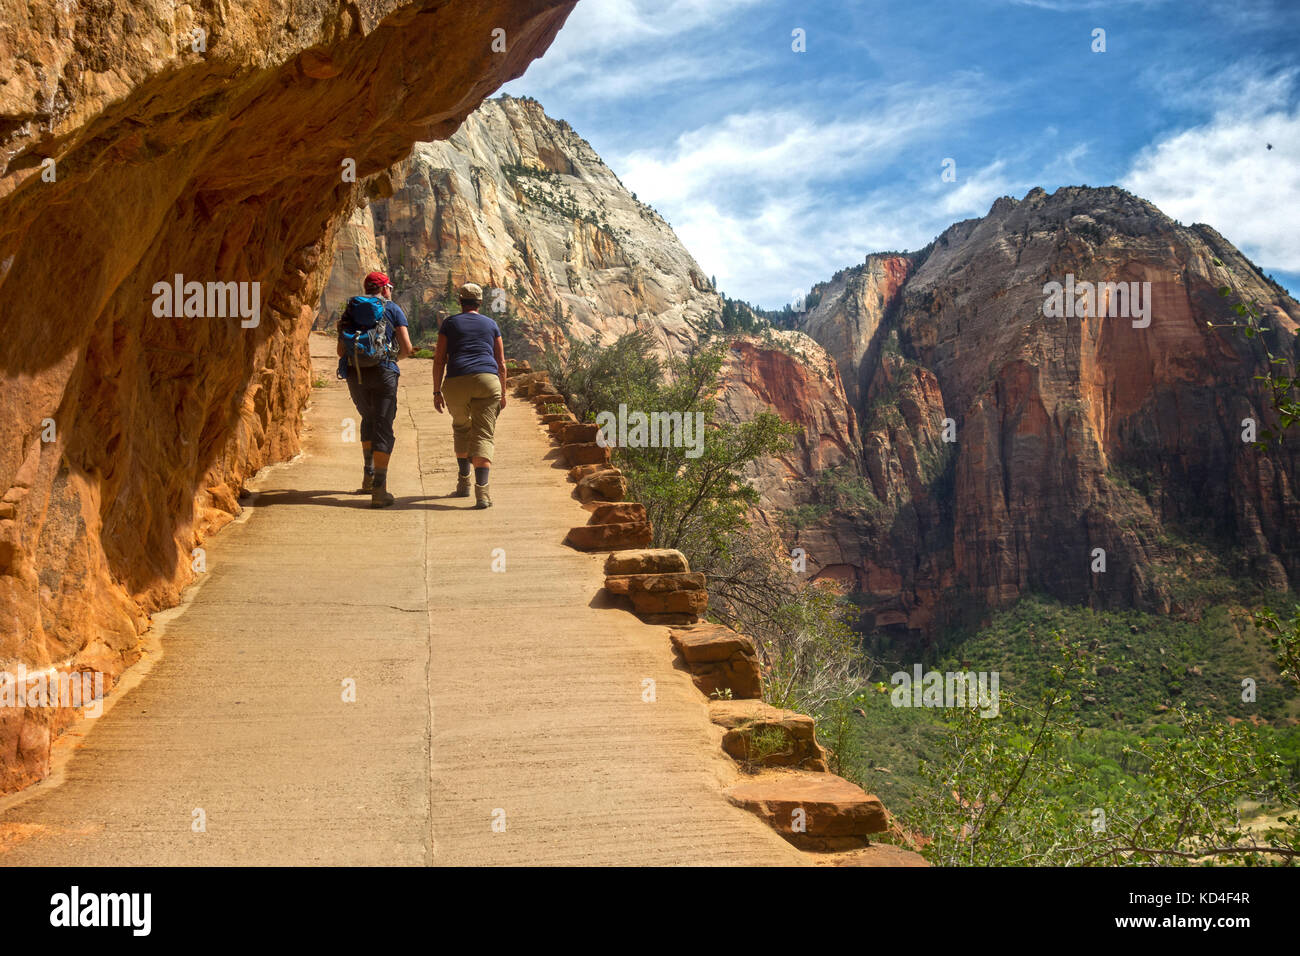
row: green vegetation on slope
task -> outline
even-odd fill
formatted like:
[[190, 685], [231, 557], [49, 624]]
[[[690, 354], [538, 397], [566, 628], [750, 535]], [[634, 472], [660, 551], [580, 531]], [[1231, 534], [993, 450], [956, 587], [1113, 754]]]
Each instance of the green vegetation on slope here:
[[[1047, 670], [1041, 658], [1041, 639], [1056, 630], [1083, 644], [1098, 688], [1076, 703], [1081, 721], [1091, 727], [1146, 727], [1158, 722], [1163, 712], [1179, 703], [1226, 718], [1278, 720], [1297, 714], [1297, 693], [1282, 680], [1268, 637], [1253, 626], [1244, 608], [1218, 604], [1209, 606], [1194, 620], [1128, 610], [1109, 611], [1067, 606], [1048, 598], [1032, 595], [993, 615], [990, 624], [964, 640], [949, 634], [935, 666], [940, 670], [956, 670], [964, 660], [975, 670], [1000, 670], [1003, 684], [1034, 693], [1040, 690]], [[1256, 701], [1244, 703], [1242, 681], [1255, 681]]]
[[[1253, 626], [1248, 608], [1213, 604], [1192, 621], [1134, 611], [1096, 611], [1029, 596], [993, 616], [988, 625], [969, 634], [951, 633], [925, 669], [999, 672], [1002, 707], [997, 719], [983, 719], [968, 710], [892, 706], [888, 685], [890, 666], [875, 671], [878, 691], [859, 695], [848, 775], [879, 796], [909, 826], [936, 839], [925, 852], [938, 862], [1115, 864], [1145, 862], [1279, 862], [1293, 857], [1252, 855], [1242, 850], [1248, 838], [1235, 821], [1252, 813], [1275, 821], [1300, 804], [1300, 729], [1292, 716], [1300, 703], [1300, 688], [1280, 674], [1270, 635]], [[952, 792], [1003, 792], [1018, 779], [1017, 811], [996, 820], [979, 848], [942, 838], [945, 828], [976, 826], [977, 807], [957, 805]], [[1169, 787], [1183, 796], [1203, 787], [1214, 810], [1179, 835], [1160, 814], [1182, 812], [1170, 802]], [[1298, 832], [1292, 824], [1269, 836], [1270, 845], [1294, 846]], [[1046, 699], [1055, 701], [1044, 744], [1036, 735]], [[1070, 667], [1063, 669], [1051, 655], [1062, 642], [1071, 647]], [[1254, 702], [1242, 700], [1246, 677], [1253, 680]], [[1138, 822], [1155, 812], [1135, 837]]]

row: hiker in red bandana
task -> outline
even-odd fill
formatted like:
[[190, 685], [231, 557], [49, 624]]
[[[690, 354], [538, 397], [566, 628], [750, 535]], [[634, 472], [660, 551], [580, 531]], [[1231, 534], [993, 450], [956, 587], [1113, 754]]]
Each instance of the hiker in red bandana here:
[[392, 286], [387, 275], [376, 271], [367, 275], [364, 283], [365, 295], [350, 299], [338, 324], [339, 377], [347, 380], [350, 393], [361, 419], [361, 440], [365, 463], [361, 492], [371, 492], [371, 507], [380, 508], [393, 504], [395, 499], [387, 489], [387, 471], [395, 439], [393, 425], [396, 414], [399, 373], [398, 360], [412, 355], [414, 350], [409, 337], [407, 317], [391, 298]]

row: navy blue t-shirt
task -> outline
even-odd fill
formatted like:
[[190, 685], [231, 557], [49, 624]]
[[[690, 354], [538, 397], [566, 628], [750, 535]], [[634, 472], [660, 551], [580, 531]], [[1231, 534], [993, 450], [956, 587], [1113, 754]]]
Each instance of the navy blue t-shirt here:
[[499, 374], [495, 355], [495, 341], [502, 335], [495, 321], [489, 317], [475, 312], [467, 312], [448, 317], [442, 324], [438, 334], [447, 336], [447, 377], [480, 374]]
[[[396, 327], [409, 327], [408, 321], [403, 311], [395, 302], [390, 300], [385, 303], [385, 312], [390, 324], [389, 346], [395, 348], [396, 336]], [[337, 325], [340, 331], [353, 331], [355, 327], [350, 317], [351, 299]], [[349, 371], [347, 355], [340, 359], [338, 374], [340, 378], [346, 377]], [[381, 367], [400, 373], [396, 360], [390, 360], [380, 363]]]

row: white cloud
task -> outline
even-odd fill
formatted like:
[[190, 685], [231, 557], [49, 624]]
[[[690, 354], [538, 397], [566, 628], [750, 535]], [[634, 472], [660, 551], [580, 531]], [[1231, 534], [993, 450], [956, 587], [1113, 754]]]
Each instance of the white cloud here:
[[1266, 80], [1247, 80], [1234, 97], [1219, 100], [1217, 111], [1206, 124], [1168, 135], [1140, 152], [1121, 181], [1122, 186], [1156, 204], [1164, 213], [1185, 223], [1206, 222], [1262, 265], [1291, 272], [1300, 271], [1300, 234], [1291, 217], [1280, 212], [1300, 208], [1300, 110], [1290, 103], [1297, 74], [1292, 71]]
[[1005, 174], [1006, 160], [1000, 159], [968, 176], [959, 166], [956, 184], [945, 184], [942, 190], [930, 189], [931, 193], [937, 193], [927, 207], [936, 207], [949, 222], [984, 215], [996, 197], [1012, 192], [1017, 184]]
[[610, 53], [631, 45], [663, 40], [694, 30], [703, 24], [721, 19], [739, 9], [756, 5], [760, 0], [582, 0], [568, 19], [552, 49], [563, 56], [579, 53]]
[[681, 134], [671, 146], [654, 150], [640, 150], [613, 158], [624, 180], [654, 202], [672, 203], [692, 194], [743, 183], [747, 187], [792, 187], [880, 168], [897, 157], [903, 148], [925, 137], [938, 135], [949, 123], [968, 116], [979, 108], [974, 95], [958, 90], [895, 87], [863, 110], [863, 118], [823, 121], [815, 117], [826, 108], [758, 110], [726, 116], [716, 124]]
[[628, 188], [660, 210], [705, 271], [716, 275], [723, 290], [769, 307], [788, 302], [795, 287], [805, 289], [875, 250], [919, 248], [957, 219], [985, 214], [995, 198], [1022, 184], [1007, 174], [1007, 160], [1000, 159], [969, 171], [959, 165], [957, 183], [941, 183], [944, 142], [959, 125], [984, 113], [990, 101], [980, 78], [963, 77], [954, 87], [897, 86], [874, 94], [853, 110], [837, 103], [838, 118], [819, 119], [827, 104], [730, 114], [716, 123], [681, 134], [668, 146], [607, 157]]
[[620, 98], [689, 81], [693, 83], [714, 81], [752, 63], [737, 50], [714, 48], [706, 58], [694, 54], [675, 41], [757, 4], [761, 0], [581, 0], [551, 46], [541, 58], [530, 65], [524, 78], [506, 86], [506, 92], [525, 92], [538, 97], [560, 90], [568, 97], [602, 100]]
[[520, 95], [526, 93], [544, 101], [557, 92], [567, 100], [598, 101], [624, 101], [684, 85], [709, 86], [734, 77], [753, 66], [753, 57], [746, 57], [741, 50], [722, 50], [715, 56], [704, 59], [686, 52], [671, 51], [634, 57], [626, 56], [606, 60], [575, 56], [548, 63], [545, 70], [528, 73], [526, 77], [504, 87], [505, 92]]

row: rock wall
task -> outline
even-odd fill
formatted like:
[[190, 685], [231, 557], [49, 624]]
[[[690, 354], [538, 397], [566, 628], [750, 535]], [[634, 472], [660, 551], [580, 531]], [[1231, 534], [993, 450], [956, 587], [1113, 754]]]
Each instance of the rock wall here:
[[[677, 352], [697, 341], [705, 328], [717, 328], [723, 301], [666, 221], [635, 198], [588, 144], [566, 122], [549, 117], [537, 101], [503, 96], [484, 102], [447, 141], [420, 145], [390, 172], [391, 196], [375, 196], [340, 229], [334, 266], [315, 326], [330, 327], [373, 263], [387, 261], [397, 286], [395, 296], [427, 345], [445, 314], [448, 273], [456, 286], [467, 280], [504, 291], [506, 317], [502, 321], [509, 356], [533, 360], [547, 350], [563, 351], [568, 335], [609, 341], [636, 328], [647, 329], [663, 353]], [[768, 336], [736, 336], [724, 373], [722, 415], [742, 421], [768, 408], [805, 427], [791, 455], [760, 461], [748, 475], [761, 490], [768, 518], [808, 497], [807, 485], [820, 470], [858, 461], [857, 426], [840, 375], [850, 373], [805, 333], [776, 329]], [[892, 298], [900, 281], [886, 278], [881, 285]], [[905, 275], [909, 260], [899, 259], [891, 274]], [[367, 250], [372, 259], [356, 258], [355, 250]]]
[[[0, 666], [101, 671], [110, 683], [133, 659], [150, 611], [172, 603], [193, 578], [192, 549], [237, 513], [242, 480], [264, 464], [293, 455], [310, 380], [305, 341], [328, 270], [336, 221], [354, 206], [368, 179], [404, 157], [415, 141], [446, 138], [481, 100], [544, 51], [572, 8], [572, 0], [485, 0], [481, 3], [260, 1], [238, 4], [3, 2], [0, 6], [0, 320], [0, 410]], [[72, 716], [67, 710], [0, 708], [0, 792], [24, 785], [46, 774], [50, 739]], [[241, 283], [250, 306], [257, 283], [257, 319], [160, 316], [156, 284], [179, 276], [202, 283]], [[505, 52], [492, 49], [496, 29], [505, 30]]]
[[802, 328], [835, 358], [849, 401], [860, 407], [869, 384], [883, 338], [878, 334], [886, 322], [896, 312], [902, 288], [913, 268], [913, 259], [902, 255], [870, 255], [861, 267], [843, 271], [828, 283], [817, 287], [815, 294], [819, 301], [806, 317]]
[[838, 368], [826, 350], [805, 335], [794, 331], [774, 331], [768, 341], [753, 335], [734, 338], [723, 371], [723, 387], [720, 398], [720, 415], [728, 421], [747, 421], [764, 411], [773, 411], [785, 420], [799, 425], [803, 432], [795, 436], [791, 453], [758, 460], [746, 475], [760, 493], [764, 514], [758, 518], [771, 521], [778, 514], [806, 501], [818, 476], [833, 468], [856, 469], [862, 452], [855, 415], [847, 399]]
[[[1033, 590], [1093, 605], [1175, 609], [1169, 579], [1183, 573], [1179, 540], [1206, 543], [1225, 556], [1240, 546], [1249, 558], [1225, 570], [1253, 574], [1276, 588], [1297, 580], [1296, 556], [1285, 542], [1299, 530], [1293, 451], [1264, 456], [1240, 442], [1241, 418], [1267, 419], [1264, 397], [1253, 377], [1262, 369], [1261, 351], [1246, 340], [1205, 326], [1228, 313], [1214, 289], [1228, 280], [1216, 257], [1240, 278], [1243, 292], [1271, 304], [1276, 320], [1275, 351], [1292, 355], [1298, 307], [1208, 226], [1182, 227], [1123, 190], [1083, 188], [998, 200], [988, 216], [955, 224], [921, 253], [875, 255], [814, 288], [799, 329], [734, 336], [720, 396], [722, 416], [742, 421], [767, 408], [804, 428], [791, 453], [757, 462], [748, 475], [763, 496], [757, 520], [776, 525], [798, 512], [793, 544], [805, 548], [815, 576], [839, 579], [862, 606], [864, 629], [925, 639], [956, 615], [1003, 604]], [[505, 97], [485, 103], [449, 141], [421, 146], [391, 173], [391, 191], [371, 200], [374, 228], [354, 217], [347, 246], [387, 255], [402, 301], [428, 341], [444, 313], [448, 278], [504, 289], [509, 353], [530, 359], [575, 335], [610, 339], [634, 328], [648, 328], [665, 352], [680, 350], [720, 323], [723, 303], [666, 223], [632, 196], [583, 139], [532, 101]], [[1082, 280], [1151, 281], [1155, 296], [1153, 326], [1135, 330], [1128, 318], [1049, 319], [1042, 314], [1044, 284], [1069, 273]], [[354, 293], [366, 268], [349, 261], [330, 282]], [[1107, 551], [1106, 573], [1089, 570], [1094, 548]]]
[[[391, 171], [392, 196], [372, 199], [373, 234], [362, 220], [352, 219], [342, 232], [349, 247], [384, 249], [397, 290], [395, 296], [423, 335], [432, 335], [444, 314], [448, 274], [455, 286], [467, 281], [504, 291], [497, 304], [490, 295], [485, 308], [508, 317], [503, 323], [511, 355], [531, 360], [547, 349], [563, 349], [568, 334], [609, 340], [638, 327], [650, 330], [666, 351], [676, 351], [698, 338], [698, 330], [721, 311], [721, 299], [668, 225], [654, 210], [636, 200], [588, 144], [565, 122], [548, 117], [537, 101], [504, 96], [486, 102], [445, 142], [419, 143], [410, 157]], [[340, 261], [330, 282], [357, 295], [364, 268]], [[321, 328], [335, 320], [344, 301], [332, 295], [316, 317]]]
[[[847, 383], [855, 380], [864, 452], [862, 468], [879, 506], [831, 515], [804, 535], [811, 561], [862, 591], [866, 626], [926, 634], [944, 603], [995, 606], [1032, 591], [1099, 606], [1172, 610], [1166, 575], [1181, 573], [1175, 539], [1246, 553], [1246, 564], [1228, 568], [1280, 589], [1300, 582], [1300, 560], [1291, 544], [1300, 532], [1294, 443], [1269, 454], [1241, 441], [1243, 418], [1272, 419], [1256, 376], [1264, 369], [1262, 349], [1239, 334], [1209, 328], [1231, 314], [1216, 289], [1228, 283], [1269, 307], [1273, 351], [1294, 362], [1298, 306], [1210, 227], [1176, 225], [1150, 204], [1119, 189], [1063, 188], [1051, 196], [1036, 188], [1021, 201], [1000, 198], [986, 218], [955, 224], [919, 255], [876, 257], [825, 285], [804, 327], [836, 356]], [[1044, 284], [1071, 275], [1080, 281], [1151, 282], [1151, 326], [1136, 329], [1130, 317], [1051, 318], [1043, 315]], [[1090, 570], [1095, 548], [1106, 551], [1106, 572]], [[942, 441], [943, 419], [952, 419], [955, 443]]]

